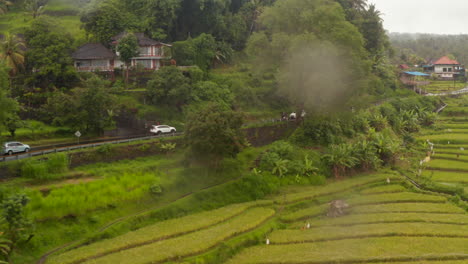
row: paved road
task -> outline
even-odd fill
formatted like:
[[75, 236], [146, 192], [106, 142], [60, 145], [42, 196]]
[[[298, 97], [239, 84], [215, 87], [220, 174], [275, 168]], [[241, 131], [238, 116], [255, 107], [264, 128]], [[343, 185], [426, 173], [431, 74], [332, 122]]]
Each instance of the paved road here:
[[142, 141], [159, 138], [164, 138], [183, 135], [183, 133], [175, 133], [173, 134], [162, 135], [156, 136], [147, 136], [130, 138], [122, 139], [116, 139], [98, 140], [91, 142], [80, 144], [61, 145], [60, 147], [52, 146], [44, 146], [39, 148], [32, 148], [29, 153], [21, 153], [10, 156], [0, 156], [0, 162], [14, 161], [36, 156], [66, 151], [89, 148], [95, 147], [107, 144], [119, 144], [133, 142], [138, 141]]

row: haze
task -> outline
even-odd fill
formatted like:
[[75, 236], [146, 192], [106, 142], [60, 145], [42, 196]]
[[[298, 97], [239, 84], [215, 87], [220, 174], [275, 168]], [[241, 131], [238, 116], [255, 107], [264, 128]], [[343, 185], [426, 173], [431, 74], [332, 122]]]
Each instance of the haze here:
[[390, 32], [413, 33], [455, 34], [468, 34], [468, 17], [466, 13], [468, 9], [468, 1], [464, 0], [450, 0], [446, 1], [426, 0], [370, 0], [369, 3], [374, 3], [379, 11], [383, 14], [384, 24], [385, 29]]

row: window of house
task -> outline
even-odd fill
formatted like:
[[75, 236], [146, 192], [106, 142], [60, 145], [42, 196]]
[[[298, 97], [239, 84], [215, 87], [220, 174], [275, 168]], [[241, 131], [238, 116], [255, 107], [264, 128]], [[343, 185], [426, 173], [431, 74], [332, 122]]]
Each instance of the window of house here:
[[447, 68], [443, 68], [443, 72], [447, 72]]
[[152, 67], [152, 60], [137, 60], [137, 64], [138, 64], [147, 69], [153, 68]]
[[90, 67], [91, 65], [91, 60], [81, 60], [77, 62], [77, 66], [80, 67]]
[[139, 50], [140, 55], [151, 55], [151, 47], [149, 46], [143, 46], [145, 47], [140, 47]]
[[448, 68], [448, 72], [452, 72], [452, 68]]
[[107, 62], [109, 61], [106, 60], [94, 60], [93, 62], [93, 66], [102, 67], [103, 67], [107, 66]]

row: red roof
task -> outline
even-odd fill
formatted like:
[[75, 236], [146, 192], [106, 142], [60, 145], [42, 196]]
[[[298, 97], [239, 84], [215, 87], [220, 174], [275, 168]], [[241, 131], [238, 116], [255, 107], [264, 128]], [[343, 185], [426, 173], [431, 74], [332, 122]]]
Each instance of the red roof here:
[[459, 64], [456, 60], [452, 60], [446, 56], [444, 56], [442, 57], [433, 64], [436, 65], [459, 65]]
[[410, 67], [406, 64], [402, 64], [398, 66], [402, 69], [409, 69]]

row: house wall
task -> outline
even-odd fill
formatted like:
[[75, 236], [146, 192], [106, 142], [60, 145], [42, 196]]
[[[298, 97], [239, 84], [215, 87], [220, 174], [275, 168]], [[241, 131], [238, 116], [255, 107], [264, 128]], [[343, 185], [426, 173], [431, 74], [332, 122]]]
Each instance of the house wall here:
[[[460, 70], [460, 66], [458, 65], [435, 65], [434, 67], [434, 71], [435, 73], [439, 73], [441, 74], [447, 72], [456, 72]], [[444, 68], [448, 69], [444, 72]]]

